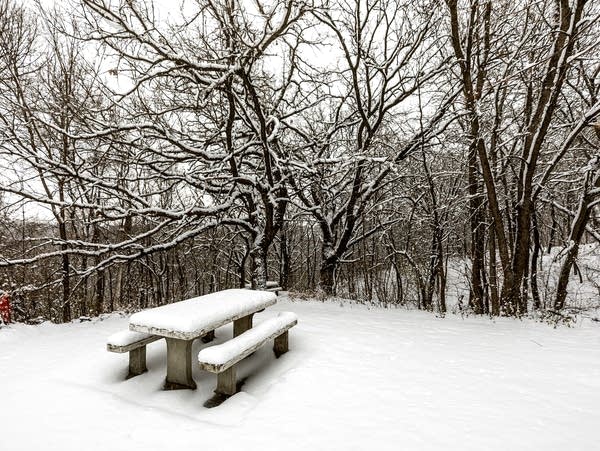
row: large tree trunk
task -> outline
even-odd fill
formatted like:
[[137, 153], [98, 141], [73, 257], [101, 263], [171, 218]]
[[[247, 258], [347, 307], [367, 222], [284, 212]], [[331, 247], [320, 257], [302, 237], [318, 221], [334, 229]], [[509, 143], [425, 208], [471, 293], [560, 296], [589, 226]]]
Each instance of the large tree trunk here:
[[[124, 279], [123, 274], [126, 268], [125, 266], [129, 267], [129, 263], [124, 264], [119, 264], [117, 268], [117, 277], [115, 290], [116, 292], [115, 296], [118, 305], [123, 305], [123, 281]], [[119, 239], [123, 241], [129, 238], [131, 234], [133, 226], [132, 219], [129, 215], [123, 221], [122, 226], [119, 231]], [[104, 286], [103, 288], [104, 279], [102, 275], [102, 280], [97, 281], [97, 290], [99, 290], [98, 294], [96, 294], [97, 302], [98, 314], [102, 313], [102, 306], [104, 295]], [[93, 238], [95, 241], [100, 239], [100, 230], [95, 225]], [[102, 288], [100, 288], [102, 283]]]
[[533, 251], [531, 259], [530, 280], [531, 290], [533, 301], [533, 309], [537, 310], [541, 309], [541, 300], [538, 287], [537, 276], [537, 268], [539, 259], [539, 255], [541, 250], [540, 235], [536, 215], [534, 214], [532, 223], [533, 227]]
[[251, 283], [252, 289], [263, 290], [267, 288], [268, 273], [267, 258], [267, 251], [262, 246], [258, 246], [250, 251], [252, 271], [252, 279]]
[[105, 293], [105, 274], [104, 269], [96, 273], [95, 287], [94, 292], [94, 304], [95, 314], [99, 315], [103, 313], [103, 309]]
[[[63, 254], [62, 259], [62, 322], [70, 322], [72, 318], [71, 304], [70, 299], [70, 262], [68, 254]], [[66, 246], [63, 246], [63, 250], [66, 250]]]
[[482, 274], [484, 270], [484, 246], [485, 242], [484, 227], [482, 215], [483, 211], [483, 202], [476, 175], [475, 159], [469, 157], [469, 192], [470, 200], [469, 205], [471, 240], [471, 283], [469, 300], [469, 304], [475, 313], [480, 314], [484, 312], [484, 291]]
[[425, 296], [423, 300], [423, 306], [426, 310], [433, 311], [433, 297], [435, 289], [435, 284], [438, 277], [438, 273], [439, 267], [438, 262], [439, 256], [437, 246], [436, 230], [432, 230], [432, 235], [430, 251], [429, 270], [429, 276], [426, 283]]
[[323, 246], [322, 253], [322, 259], [319, 274], [319, 287], [325, 295], [330, 296], [335, 294], [335, 275], [339, 261], [330, 248]]
[[443, 250], [443, 245], [441, 236], [438, 236], [438, 257], [437, 262], [438, 270], [437, 268], [438, 282], [438, 308], [440, 313], [445, 313], [447, 309], [446, 304], [446, 285], [447, 281]]
[[[69, 254], [65, 253], [61, 256], [62, 262], [61, 280], [62, 288], [62, 296], [61, 305], [62, 321], [66, 323], [72, 320], [71, 298], [70, 277], [70, 261]], [[59, 217], [59, 233], [60, 239], [65, 243], [67, 239], [67, 229], [64, 209], [61, 209]], [[65, 244], [61, 244], [61, 249], [64, 253], [68, 250], [68, 246]], [[59, 187], [61, 200], [65, 198], [62, 191], [62, 187]]]
[[496, 266], [496, 237], [493, 229], [491, 229], [488, 241], [488, 256], [489, 278], [490, 306], [490, 312], [492, 316], [500, 316], [500, 300], [498, 290], [498, 278]]
[[245, 247], [242, 256], [241, 254], [241, 258], [238, 269], [239, 285], [240, 288], [244, 288], [246, 284], [246, 262], [249, 255], [249, 252], [247, 247]]
[[[93, 292], [93, 307], [95, 315], [99, 315], [104, 312], [105, 289], [104, 271], [96, 271], [95, 278], [95, 286]], [[93, 226], [91, 239], [93, 243], [99, 243], [101, 238], [100, 229], [95, 223]], [[117, 296], [120, 296], [122, 279], [121, 278], [122, 265], [119, 265], [117, 282], [116, 286]], [[97, 266], [101, 263], [103, 257], [97, 256], [94, 259], [94, 265]], [[111, 307], [110, 311], [113, 311]]]

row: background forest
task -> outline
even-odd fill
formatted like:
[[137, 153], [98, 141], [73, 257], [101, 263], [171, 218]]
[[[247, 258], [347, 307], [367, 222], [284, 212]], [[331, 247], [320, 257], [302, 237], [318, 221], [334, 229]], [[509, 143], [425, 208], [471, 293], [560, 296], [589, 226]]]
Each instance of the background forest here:
[[190, 0], [173, 3], [147, 0], [88, 0], [55, 2], [0, 0], [0, 284], [12, 296], [17, 320], [29, 321], [39, 317], [61, 322], [111, 311], [145, 308], [245, 284], [262, 289], [271, 279], [287, 290], [324, 297], [337, 296], [386, 305], [407, 305], [443, 313], [451, 307], [479, 314], [518, 316], [534, 311], [558, 316], [575, 305], [567, 290], [568, 280], [600, 286], [598, 260], [584, 267], [580, 263], [580, 248], [599, 241], [600, 159], [600, 3], [592, 0]]

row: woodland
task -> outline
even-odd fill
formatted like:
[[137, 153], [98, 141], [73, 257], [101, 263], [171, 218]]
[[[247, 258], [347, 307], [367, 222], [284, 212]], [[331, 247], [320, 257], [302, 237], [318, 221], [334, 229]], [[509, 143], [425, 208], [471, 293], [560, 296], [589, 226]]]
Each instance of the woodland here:
[[[265, 288], [273, 280], [285, 290], [319, 298], [341, 297], [390, 307], [403, 306], [442, 313], [454, 309], [490, 316], [564, 315], [570, 305], [568, 282], [600, 278], [600, 266], [583, 274], [577, 261], [582, 247], [600, 241], [600, 2], [592, 0], [160, 0], [0, 0], [0, 288], [12, 296], [15, 320], [64, 322], [117, 310], [134, 311], [233, 287]], [[555, 283], [548, 288], [542, 261], [552, 253], [557, 269]], [[459, 296], [453, 288], [460, 276], [468, 288]]]

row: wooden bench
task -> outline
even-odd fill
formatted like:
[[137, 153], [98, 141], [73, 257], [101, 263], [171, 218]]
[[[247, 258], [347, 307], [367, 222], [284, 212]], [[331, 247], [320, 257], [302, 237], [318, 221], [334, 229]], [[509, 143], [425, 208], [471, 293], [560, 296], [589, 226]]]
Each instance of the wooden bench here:
[[266, 342], [274, 338], [274, 351], [277, 358], [288, 351], [288, 330], [297, 324], [297, 316], [291, 312], [282, 312], [277, 317], [264, 321], [234, 338], [222, 344], [205, 348], [198, 353], [198, 362], [202, 369], [218, 374], [216, 393], [227, 396], [235, 394], [237, 390], [236, 383], [236, 364], [254, 352]]
[[126, 379], [142, 374], [147, 371], [146, 362], [146, 345], [163, 338], [159, 336], [126, 330], [115, 333], [107, 339], [107, 349], [109, 352], [122, 353], [129, 352], [129, 371]]

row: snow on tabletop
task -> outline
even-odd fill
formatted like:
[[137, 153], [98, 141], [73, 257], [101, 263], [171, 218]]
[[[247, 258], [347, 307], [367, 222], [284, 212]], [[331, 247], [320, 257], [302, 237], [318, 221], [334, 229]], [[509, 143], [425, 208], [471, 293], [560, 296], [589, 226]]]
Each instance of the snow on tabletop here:
[[141, 331], [171, 331], [181, 334], [191, 336], [214, 325], [218, 326], [234, 317], [238, 318], [265, 308], [276, 303], [277, 297], [274, 293], [265, 291], [238, 289], [229, 289], [147, 310], [132, 315], [130, 319], [130, 329]]
[[264, 339], [277, 331], [282, 329], [291, 323], [297, 321], [297, 314], [290, 312], [282, 312], [276, 317], [265, 321], [246, 331], [237, 337], [222, 344], [205, 348], [200, 351], [198, 355], [199, 362], [206, 363], [212, 365], [223, 365]]
[[125, 330], [113, 334], [107, 338], [107, 344], [116, 347], [124, 347], [137, 342], [146, 339], [151, 335], [144, 333]]

